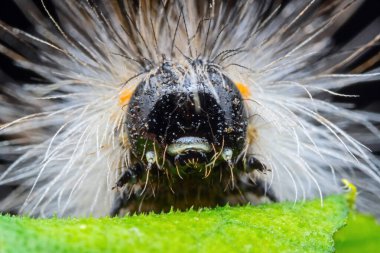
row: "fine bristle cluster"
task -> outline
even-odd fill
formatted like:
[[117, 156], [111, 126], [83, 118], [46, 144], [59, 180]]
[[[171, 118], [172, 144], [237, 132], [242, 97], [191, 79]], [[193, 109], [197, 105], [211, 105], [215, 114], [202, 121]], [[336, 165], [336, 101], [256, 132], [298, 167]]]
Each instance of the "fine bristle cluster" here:
[[[255, 171], [248, 175], [242, 175], [241, 180], [262, 181], [264, 192], [271, 192], [279, 200], [301, 201], [308, 198], [320, 197], [344, 191], [340, 179], [347, 179], [359, 188], [358, 207], [363, 211], [379, 212], [380, 190], [380, 161], [365, 145], [367, 140], [380, 140], [380, 133], [376, 126], [380, 121], [380, 115], [354, 109], [351, 105], [334, 103], [332, 98], [338, 96], [351, 97], [340, 93], [341, 89], [350, 85], [380, 79], [380, 69], [365, 69], [359, 73], [346, 70], [349, 64], [380, 40], [379, 35], [357, 49], [335, 51], [331, 35], [360, 4], [361, 0], [307, 1], [187, 1], [177, 0], [155, 1], [146, 0], [136, 1], [123, 0], [115, 1], [73, 0], [53, 1], [54, 13], [43, 0], [36, 4], [32, 1], [14, 0], [34, 27], [31, 31], [25, 32], [0, 21], [1, 41], [0, 52], [8, 57], [20, 68], [39, 76], [28, 83], [0, 80], [0, 185], [12, 185], [14, 189], [0, 204], [2, 210], [38, 216], [104, 216], [110, 213], [116, 193], [114, 187], [123, 170], [132, 163], [132, 154], [126, 128], [128, 102], [138, 84], [149, 78], [165, 61], [186, 66], [193, 61], [200, 61], [214, 67], [234, 82], [241, 93], [249, 115], [247, 138], [243, 154], [252, 154], [265, 165], [266, 171]], [[157, 206], [170, 205], [169, 197], [153, 196], [164, 200]], [[189, 185], [193, 194], [197, 194], [195, 185]], [[217, 185], [219, 195], [226, 188]], [[139, 188], [146, 188], [144, 179]], [[135, 206], [143, 205], [144, 197]], [[168, 189], [166, 195], [176, 195]], [[202, 188], [211, 187], [209, 181]]]

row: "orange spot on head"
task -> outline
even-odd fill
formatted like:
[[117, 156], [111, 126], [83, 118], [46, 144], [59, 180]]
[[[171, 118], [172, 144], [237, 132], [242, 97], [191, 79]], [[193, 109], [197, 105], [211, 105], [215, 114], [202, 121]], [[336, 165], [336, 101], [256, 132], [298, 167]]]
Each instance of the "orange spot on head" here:
[[119, 98], [119, 104], [120, 106], [124, 106], [128, 104], [134, 92], [134, 89], [130, 87], [128, 87], [121, 91]]
[[251, 95], [251, 93], [247, 85], [239, 82], [235, 83], [235, 84], [237, 88], [241, 94], [243, 98], [244, 99], [248, 99]]

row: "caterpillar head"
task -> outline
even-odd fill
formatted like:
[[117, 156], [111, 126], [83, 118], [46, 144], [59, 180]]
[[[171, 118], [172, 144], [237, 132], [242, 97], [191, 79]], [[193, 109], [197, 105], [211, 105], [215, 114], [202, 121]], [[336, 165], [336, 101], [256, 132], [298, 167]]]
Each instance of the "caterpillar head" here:
[[247, 112], [241, 95], [235, 85], [228, 77], [221, 73], [217, 67], [205, 64], [198, 60], [193, 62], [187, 67], [166, 61], [157, 69], [138, 85], [129, 103], [126, 119], [128, 135], [134, 156], [146, 164], [162, 164], [169, 167], [194, 168], [202, 168], [209, 164], [234, 163], [244, 148], [246, 136], [248, 120]]

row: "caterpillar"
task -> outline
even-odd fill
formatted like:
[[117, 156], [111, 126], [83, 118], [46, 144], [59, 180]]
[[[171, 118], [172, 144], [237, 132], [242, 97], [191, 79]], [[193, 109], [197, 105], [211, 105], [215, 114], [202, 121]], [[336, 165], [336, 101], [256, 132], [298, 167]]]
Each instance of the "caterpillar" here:
[[357, 110], [348, 104], [335, 102], [334, 97], [352, 97], [339, 92], [343, 87], [380, 79], [379, 69], [360, 66], [354, 70], [349, 68], [352, 62], [379, 41], [379, 34], [357, 49], [335, 51], [332, 34], [362, 2], [358, 0], [318, 1], [229, 1], [135, 0], [97, 1], [93, 0], [33, 1], [14, 0], [34, 28], [27, 32], [0, 21], [1, 39], [0, 51], [20, 68], [34, 75], [35, 79], [22, 83], [4, 79], [1, 84], [0, 117], [0, 185], [13, 187], [0, 204], [0, 210], [44, 217], [99, 216], [168, 211], [173, 208], [183, 210], [221, 205], [256, 204], [275, 201], [300, 201], [315, 197], [323, 199], [326, 195], [344, 192], [340, 179], [347, 179], [359, 187], [358, 209], [377, 214], [380, 188], [379, 159], [365, 146], [366, 141], [380, 138], [377, 126], [380, 120], [379, 114]]

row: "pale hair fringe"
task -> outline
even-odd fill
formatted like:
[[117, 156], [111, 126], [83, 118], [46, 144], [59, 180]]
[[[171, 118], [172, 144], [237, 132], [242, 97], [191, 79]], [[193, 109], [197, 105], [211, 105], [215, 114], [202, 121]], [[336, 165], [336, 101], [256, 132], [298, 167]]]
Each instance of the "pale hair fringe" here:
[[0, 142], [0, 156], [11, 164], [1, 168], [0, 185], [21, 185], [0, 203], [1, 210], [18, 210], [22, 213], [37, 216], [104, 216], [109, 214], [113, 199], [112, 188], [117, 180], [119, 163], [129, 164], [130, 151], [119, 144], [124, 138], [125, 109], [118, 104], [120, 93], [126, 89], [133, 89], [159, 65], [164, 55], [174, 62], [186, 64], [187, 58], [204, 60], [220, 67], [226, 76], [247, 86], [249, 97], [244, 100], [250, 114], [250, 124], [255, 130], [255, 141], [246, 147], [246, 151], [257, 155], [271, 172], [260, 176], [281, 201], [299, 201], [320, 196], [322, 205], [324, 196], [344, 192], [340, 179], [346, 178], [360, 189], [357, 205], [360, 210], [380, 215], [380, 162], [365, 145], [368, 140], [378, 142], [380, 134], [376, 126], [380, 121], [380, 115], [353, 109], [350, 105], [333, 103], [331, 97], [348, 95], [338, 94], [341, 88], [351, 85], [380, 79], [379, 69], [357, 73], [340, 73], [340, 69], [353, 61], [367, 49], [379, 41], [379, 36], [358, 48], [331, 53], [333, 43], [331, 36], [342, 21], [359, 6], [362, 1], [348, 0], [330, 1], [328, 5], [320, 5], [318, 1], [295, 0], [283, 7], [279, 4], [272, 5], [265, 1], [237, 1], [233, 6], [217, 1], [140, 1], [137, 7], [127, 1], [108, 1], [96, 4], [91, 1], [54, 1], [55, 18], [42, 0], [44, 14], [30, 1], [14, 0], [34, 27], [33, 32], [27, 33], [0, 21], [0, 29], [8, 35], [3, 37], [18, 50], [0, 44], [0, 52], [13, 60], [19, 67], [37, 73], [49, 82], [19, 84], [10, 82], [1, 84], [0, 107], [0, 135], [6, 138]]

